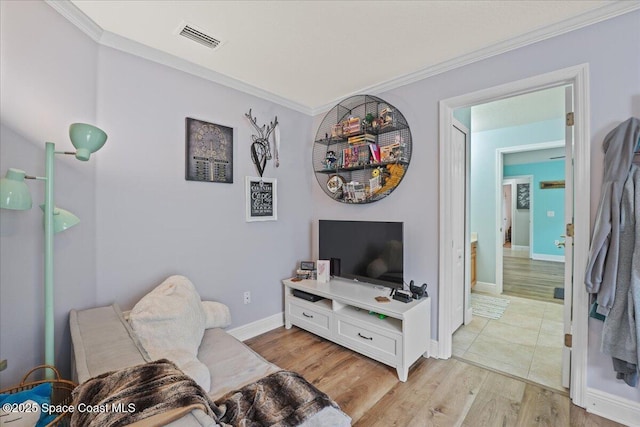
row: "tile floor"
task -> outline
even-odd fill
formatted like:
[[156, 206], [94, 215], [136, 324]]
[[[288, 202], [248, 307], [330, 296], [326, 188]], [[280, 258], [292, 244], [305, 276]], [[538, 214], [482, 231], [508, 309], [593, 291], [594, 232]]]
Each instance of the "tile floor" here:
[[561, 376], [563, 337], [563, 305], [503, 295], [511, 301], [502, 317], [496, 320], [475, 316], [470, 324], [461, 326], [453, 335], [453, 355], [465, 360], [541, 384], [554, 390], [566, 391], [561, 384]]

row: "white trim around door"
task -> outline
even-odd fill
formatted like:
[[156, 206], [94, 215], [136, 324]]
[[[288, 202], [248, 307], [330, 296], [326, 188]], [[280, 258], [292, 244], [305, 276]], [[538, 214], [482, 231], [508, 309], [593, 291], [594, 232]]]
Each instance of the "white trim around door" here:
[[450, 176], [452, 168], [450, 146], [452, 131], [453, 110], [548, 88], [571, 84], [574, 88], [574, 177], [574, 194], [575, 212], [574, 225], [575, 235], [584, 237], [574, 241], [574, 281], [577, 285], [573, 294], [573, 344], [571, 362], [571, 381], [570, 394], [574, 404], [585, 407], [587, 355], [588, 295], [582, 286], [589, 248], [590, 224], [590, 177], [589, 76], [588, 63], [568, 68], [440, 101], [439, 110], [440, 187], [439, 192], [439, 250], [438, 325], [438, 358], [450, 358], [452, 351], [452, 324], [449, 314], [451, 312], [452, 298], [451, 268], [454, 255], [451, 250], [452, 244], [452, 231], [456, 224], [452, 224], [451, 217]]

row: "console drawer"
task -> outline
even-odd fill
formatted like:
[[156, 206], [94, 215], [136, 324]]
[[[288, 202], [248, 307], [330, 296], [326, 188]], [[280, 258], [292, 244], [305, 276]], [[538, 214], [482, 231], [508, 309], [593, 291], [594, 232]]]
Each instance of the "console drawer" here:
[[401, 344], [402, 340], [401, 336], [386, 332], [380, 331], [375, 331], [373, 325], [364, 326], [347, 318], [339, 317], [336, 318], [337, 324], [337, 334], [336, 338], [345, 345], [367, 354], [371, 357], [392, 362], [396, 361], [401, 352]]
[[312, 304], [306, 304], [303, 302], [298, 303], [289, 301], [288, 305], [291, 321], [294, 324], [327, 337], [330, 335], [331, 327], [331, 319], [328, 314], [326, 314], [312, 306]]

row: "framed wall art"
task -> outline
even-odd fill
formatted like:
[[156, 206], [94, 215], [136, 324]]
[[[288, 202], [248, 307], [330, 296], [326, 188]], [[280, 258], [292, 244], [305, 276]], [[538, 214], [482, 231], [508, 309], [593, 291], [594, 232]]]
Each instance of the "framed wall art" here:
[[186, 153], [185, 180], [227, 183], [233, 183], [233, 128], [186, 117]]
[[275, 179], [256, 177], [246, 177], [246, 222], [259, 221], [264, 221], [277, 220], [277, 180]]
[[517, 184], [517, 192], [516, 209], [530, 209], [530, 187], [528, 183], [523, 184]]

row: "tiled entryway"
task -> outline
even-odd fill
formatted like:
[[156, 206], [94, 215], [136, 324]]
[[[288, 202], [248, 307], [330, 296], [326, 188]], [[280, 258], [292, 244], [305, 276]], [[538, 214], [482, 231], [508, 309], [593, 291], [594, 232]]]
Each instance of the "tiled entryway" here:
[[555, 390], [566, 391], [561, 384], [562, 353], [563, 345], [563, 305], [559, 304], [501, 295], [511, 301], [502, 317], [496, 320], [475, 316], [470, 324], [461, 326], [453, 335], [453, 355], [465, 360], [499, 371], [530, 380]]

